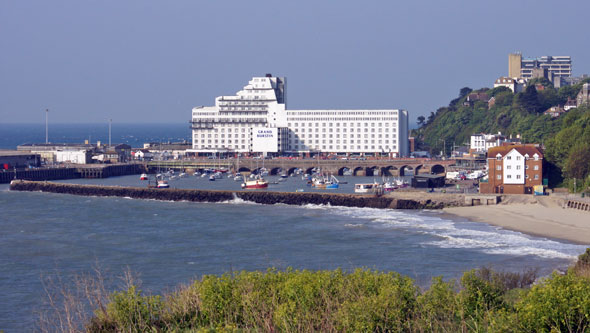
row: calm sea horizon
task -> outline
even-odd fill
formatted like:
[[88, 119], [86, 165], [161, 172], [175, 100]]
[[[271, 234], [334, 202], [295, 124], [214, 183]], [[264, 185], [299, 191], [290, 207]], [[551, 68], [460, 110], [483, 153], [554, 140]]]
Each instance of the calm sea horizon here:
[[[190, 141], [191, 137], [189, 121], [185, 123], [165, 123], [161, 124], [143, 123], [136, 124], [120, 123], [113, 123], [111, 127], [111, 142], [128, 144], [135, 148], [142, 147], [144, 143], [155, 142], [175, 142]], [[84, 143], [86, 139], [91, 143], [101, 142], [108, 143], [109, 137], [109, 127], [107, 123], [50, 123], [48, 127], [48, 134], [49, 142], [56, 143]], [[28, 124], [18, 123], [11, 124], [5, 123], [0, 123], [0, 149], [15, 149], [19, 145], [27, 143], [45, 143], [45, 124], [33, 123]]]

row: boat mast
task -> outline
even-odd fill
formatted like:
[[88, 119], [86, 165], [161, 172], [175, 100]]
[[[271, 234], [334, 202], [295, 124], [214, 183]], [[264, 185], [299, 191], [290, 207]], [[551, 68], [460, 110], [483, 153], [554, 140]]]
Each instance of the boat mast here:
[[47, 108], [45, 111], [46, 118], [45, 116], [45, 124], [46, 126], [45, 125], [46, 132], [45, 143], [48, 144], [48, 114], [49, 110]]

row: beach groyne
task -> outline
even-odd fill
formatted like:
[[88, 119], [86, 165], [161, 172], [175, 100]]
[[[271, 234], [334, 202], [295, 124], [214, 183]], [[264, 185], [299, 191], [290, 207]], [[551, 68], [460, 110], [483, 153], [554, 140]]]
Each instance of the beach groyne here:
[[348, 194], [314, 193], [294, 192], [246, 191], [205, 190], [189, 189], [165, 189], [130, 187], [91, 185], [68, 184], [48, 182], [16, 180], [11, 182], [9, 190], [18, 191], [25, 191], [44, 192], [88, 196], [127, 197], [137, 199], [150, 199], [168, 201], [213, 202], [222, 202], [238, 199], [261, 204], [316, 205], [400, 209], [441, 209], [445, 207], [445, 203], [428, 199], [422, 200], [412, 200], [396, 198], [392, 196], [375, 196]]

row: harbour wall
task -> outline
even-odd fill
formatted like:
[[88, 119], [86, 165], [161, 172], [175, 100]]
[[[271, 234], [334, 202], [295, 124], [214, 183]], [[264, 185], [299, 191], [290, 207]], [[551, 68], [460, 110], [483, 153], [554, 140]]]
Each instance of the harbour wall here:
[[48, 180], [87, 178], [104, 178], [135, 174], [139, 174], [146, 171], [145, 164], [134, 163], [136, 164], [116, 164], [112, 165], [96, 164], [78, 165], [80, 166], [61, 168], [43, 168], [35, 169], [11, 170], [0, 172], [0, 184], [5, 183], [9, 183], [14, 179], [23, 180], [41, 181]]
[[35, 181], [15, 180], [10, 183], [10, 190], [17, 191], [26, 191], [45, 192], [89, 196], [127, 197], [137, 199], [150, 199], [168, 201], [213, 202], [230, 201], [236, 199], [263, 204], [273, 204], [304, 205], [309, 204], [354, 207], [384, 208], [395, 209], [441, 209], [445, 207], [445, 203], [428, 199], [424, 200], [413, 200], [401, 199], [390, 196], [375, 196], [348, 194], [313, 193], [289, 192], [245, 191], [202, 190], [182, 189], [164, 189], [90, 185], [68, 184]]

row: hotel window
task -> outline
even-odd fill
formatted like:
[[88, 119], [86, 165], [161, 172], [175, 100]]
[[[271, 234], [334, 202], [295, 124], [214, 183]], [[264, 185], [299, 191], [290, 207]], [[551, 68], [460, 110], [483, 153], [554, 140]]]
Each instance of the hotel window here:
[[534, 179], [537, 180], [539, 179], [539, 175], [534, 175]]
[[535, 165], [534, 168], [534, 170], [539, 170], [539, 166], [537, 165]]
[[521, 156], [517, 156], [516, 159], [517, 160], [521, 160]]
[[507, 165], [506, 168], [507, 170], [511, 170], [511, 165]]
[[497, 170], [502, 170], [502, 169], [501, 165], [497, 165], [497, 169], [496, 167]]
[[516, 167], [517, 170], [520, 170], [521, 168], [520, 164], [519, 166], [518, 164]]
[[529, 165], [525, 165], [525, 169], [528, 170], [529, 169]]
[[521, 179], [521, 175], [516, 175], [517, 180], [518, 179]]
[[511, 160], [511, 156], [507, 156], [507, 158], [506, 156], [507, 160]]
[[511, 175], [509, 173], [506, 177], [507, 179], [511, 179]]

